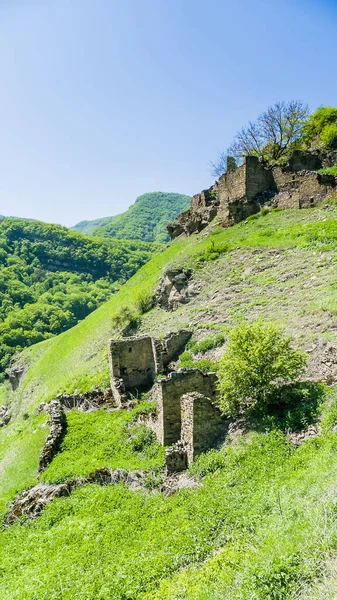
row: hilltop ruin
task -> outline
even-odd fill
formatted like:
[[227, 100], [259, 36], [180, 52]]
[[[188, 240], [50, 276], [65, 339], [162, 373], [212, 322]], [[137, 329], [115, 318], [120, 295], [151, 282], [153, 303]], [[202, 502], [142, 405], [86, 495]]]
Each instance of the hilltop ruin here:
[[297, 209], [314, 207], [335, 196], [337, 192], [337, 178], [333, 175], [317, 173], [319, 169], [330, 167], [337, 164], [337, 153], [309, 152], [295, 151], [291, 157], [288, 164], [284, 167], [276, 166], [271, 168], [264, 166], [257, 157], [248, 156], [243, 164], [233, 171], [223, 174], [212, 187], [193, 196], [190, 209], [180, 214], [174, 222], [167, 225], [171, 240], [183, 234], [188, 235], [202, 230], [217, 216], [221, 225], [225, 227], [231, 226], [260, 211], [265, 204], [274, 208], [289, 209]]

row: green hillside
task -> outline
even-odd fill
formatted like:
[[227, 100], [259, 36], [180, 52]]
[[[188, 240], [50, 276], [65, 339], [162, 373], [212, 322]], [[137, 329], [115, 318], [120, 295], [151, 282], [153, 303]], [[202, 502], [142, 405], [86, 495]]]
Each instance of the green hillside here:
[[104, 218], [99, 218], [91, 221], [85, 220], [78, 223], [74, 226], [69, 229], [71, 229], [79, 233], [81, 233], [87, 235], [92, 235], [95, 230], [96, 229], [109, 223], [110, 221], [113, 217], [102, 217]]
[[[337, 549], [336, 487], [337, 481], [337, 390], [332, 380], [329, 387], [308, 382], [298, 403], [285, 405], [280, 413], [271, 409], [237, 431], [222, 447], [201, 456], [189, 469], [198, 484], [166, 497], [156, 486], [163, 473], [163, 451], [144, 425], [135, 425], [137, 414], [153, 408], [144, 397], [132, 410], [67, 412], [67, 430], [60, 451], [42, 476], [42, 482], [55, 483], [74, 476], [87, 477], [96, 467], [122, 467], [131, 472], [140, 469], [147, 474], [147, 489], [134, 491], [123, 485], [80, 484], [69, 497], [56, 498], [35, 521], [24, 520], [0, 532], [0, 597], [5, 600], [109, 600], [235, 600], [304, 600], [310, 598], [333, 598], [336, 582], [335, 558]], [[54, 398], [57, 393], [91, 390], [95, 386], [108, 386], [107, 339], [118, 332], [112, 330], [118, 314], [137, 316], [139, 333], [148, 332], [160, 336], [185, 325], [193, 329], [188, 358], [197, 363], [201, 355], [214, 363], [218, 359], [214, 347], [223, 341], [239, 318], [277, 320], [309, 357], [318, 343], [337, 344], [337, 208], [332, 205], [316, 209], [263, 212], [228, 230], [213, 225], [207, 232], [176, 242], [145, 264], [112, 298], [67, 332], [25, 350], [20, 357], [30, 367], [18, 390], [11, 392], [6, 382], [0, 388], [0, 402], [11, 402], [13, 418], [0, 432], [0, 513], [4, 515], [16, 494], [37, 484], [38, 459], [48, 432], [45, 414], [36, 414], [39, 403]], [[189, 302], [170, 314], [156, 307], [139, 315], [168, 265], [193, 268], [196, 293]], [[289, 440], [289, 432], [307, 428], [311, 424], [319, 426], [320, 435], [295, 447]]]
[[125, 281], [136, 272], [138, 268], [148, 260], [155, 248], [149, 244], [112, 240], [101, 241], [69, 231], [67, 228], [29, 220], [14, 218], [4, 218], [0, 224], [0, 381], [13, 353], [68, 329], [113, 295], [117, 284]]
[[141, 241], [165, 243], [169, 239], [166, 228], [168, 223], [176, 218], [175, 217], [190, 206], [191, 198], [188, 196], [176, 193], [153, 192], [144, 194], [138, 197], [133, 205], [125, 212], [117, 216], [104, 218], [91, 221], [84, 221], [76, 225], [72, 229], [76, 231], [101, 237], [111, 237], [121, 239], [141, 240]]
[[[147, 408], [144, 402], [131, 411], [67, 413], [68, 428], [61, 450], [42, 477], [44, 482], [59, 482], [74, 476], [84, 477], [101, 465], [148, 471], [149, 491], [132, 491], [123, 485], [101, 487], [91, 483], [77, 488], [70, 497], [55, 499], [38, 519], [10, 526], [0, 534], [0, 595], [4, 600], [33, 599], [172, 599], [286, 599], [331, 598], [324, 590], [334, 588], [337, 521], [335, 503], [337, 460], [337, 438], [333, 428], [337, 423], [336, 391], [333, 386], [291, 407], [277, 417], [271, 412], [220, 449], [202, 456], [189, 470], [200, 481], [199, 486], [166, 497], [155, 488], [162, 471], [163, 453], [142, 426], [134, 427], [136, 413]], [[11, 401], [14, 419], [0, 431], [0, 511], [4, 514], [15, 495], [37, 483], [37, 461], [46, 437], [45, 416], [36, 414], [37, 405], [54, 397], [57, 393], [90, 390], [96, 385], [108, 386], [107, 342], [115, 315], [126, 305], [136, 313], [141, 302], [155, 288], [166, 265], [191, 265], [199, 292], [192, 301], [170, 314], [154, 308], [141, 316], [139, 331], [161, 334], [189, 323], [194, 331], [190, 353], [197, 357], [211, 346], [209, 336], [227, 331], [240, 317], [276, 319], [307, 353], [319, 339], [336, 342], [336, 312], [337, 210], [332, 207], [328, 210], [275, 211], [226, 230], [214, 228], [210, 236], [195, 236], [175, 243], [149, 261], [107, 302], [67, 332], [24, 351], [21, 359], [30, 365], [26, 378], [14, 394], [3, 384], [1, 401]], [[296, 448], [289, 442], [287, 431], [319, 422], [322, 434]]]

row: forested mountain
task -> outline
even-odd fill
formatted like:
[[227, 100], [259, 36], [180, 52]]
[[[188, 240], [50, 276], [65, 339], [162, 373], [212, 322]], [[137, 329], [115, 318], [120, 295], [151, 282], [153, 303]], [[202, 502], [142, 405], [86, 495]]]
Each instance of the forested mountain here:
[[94, 236], [147, 241], [153, 241], [164, 243], [169, 240], [166, 228], [169, 221], [175, 220], [176, 216], [189, 207], [191, 200], [189, 196], [176, 193], [153, 192], [144, 194], [138, 197], [133, 205], [125, 212], [119, 215], [93, 220], [95, 221], [83, 221], [74, 226], [72, 229], [85, 234], [93, 234]]
[[137, 271], [139, 267], [147, 261], [157, 246], [148, 243], [113, 240], [99, 240], [70, 231], [65, 227], [29, 220], [14, 218], [4, 218], [0, 224], [0, 379], [12, 355], [25, 347], [64, 331], [85, 317], [113, 294], [117, 283], [122, 283]]

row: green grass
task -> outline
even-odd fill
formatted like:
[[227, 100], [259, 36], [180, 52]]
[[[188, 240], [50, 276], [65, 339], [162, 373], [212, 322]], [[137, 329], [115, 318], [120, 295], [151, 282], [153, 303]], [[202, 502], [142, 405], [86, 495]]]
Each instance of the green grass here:
[[56, 499], [36, 522], [12, 526], [0, 536], [0, 595], [3, 600], [92, 599], [171, 599], [207, 600], [214, 599], [291, 599], [301, 586], [309, 584], [316, 575], [325, 556], [335, 550], [337, 529], [334, 494], [337, 464], [337, 436], [328, 433], [323, 439], [307, 443], [296, 451], [280, 432], [252, 435], [249, 441], [228, 449], [216, 460], [216, 453], [203, 457], [193, 470], [205, 475], [202, 488], [185, 491], [166, 499], [158, 493], [132, 492], [122, 486], [102, 488], [92, 485], [77, 489], [70, 498]]
[[67, 413], [67, 431], [62, 443], [60, 450], [41, 478], [42, 482], [57, 483], [76, 477], [86, 477], [95, 470], [104, 467], [108, 467], [112, 469], [123, 468], [129, 471], [142, 470], [156, 470], [162, 468], [164, 463], [164, 449], [155, 439], [151, 431], [143, 426], [132, 426], [135, 411], [115, 411], [111, 413], [102, 410], [86, 413], [75, 410]]
[[318, 170], [318, 173], [321, 174], [325, 174], [337, 176], [337, 166], [327, 168]]

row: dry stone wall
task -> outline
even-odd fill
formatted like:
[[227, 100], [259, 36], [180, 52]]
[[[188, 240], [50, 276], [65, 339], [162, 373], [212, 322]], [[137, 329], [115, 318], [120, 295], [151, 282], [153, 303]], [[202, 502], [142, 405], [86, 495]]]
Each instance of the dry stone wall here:
[[170, 373], [169, 376], [158, 381], [153, 388], [152, 392], [152, 396], [157, 405], [157, 410], [156, 433], [158, 440], [165, 446], [169, 446], [178, 442], [181, 438], [181, 413], [180, 400], [183, 395], [197, 391], [214, 401], [216, 397], [216, 384], [217, 378], [215, 373], [211, 373], [205, 374], [197, 369], [181, 369], [181, 370]]

